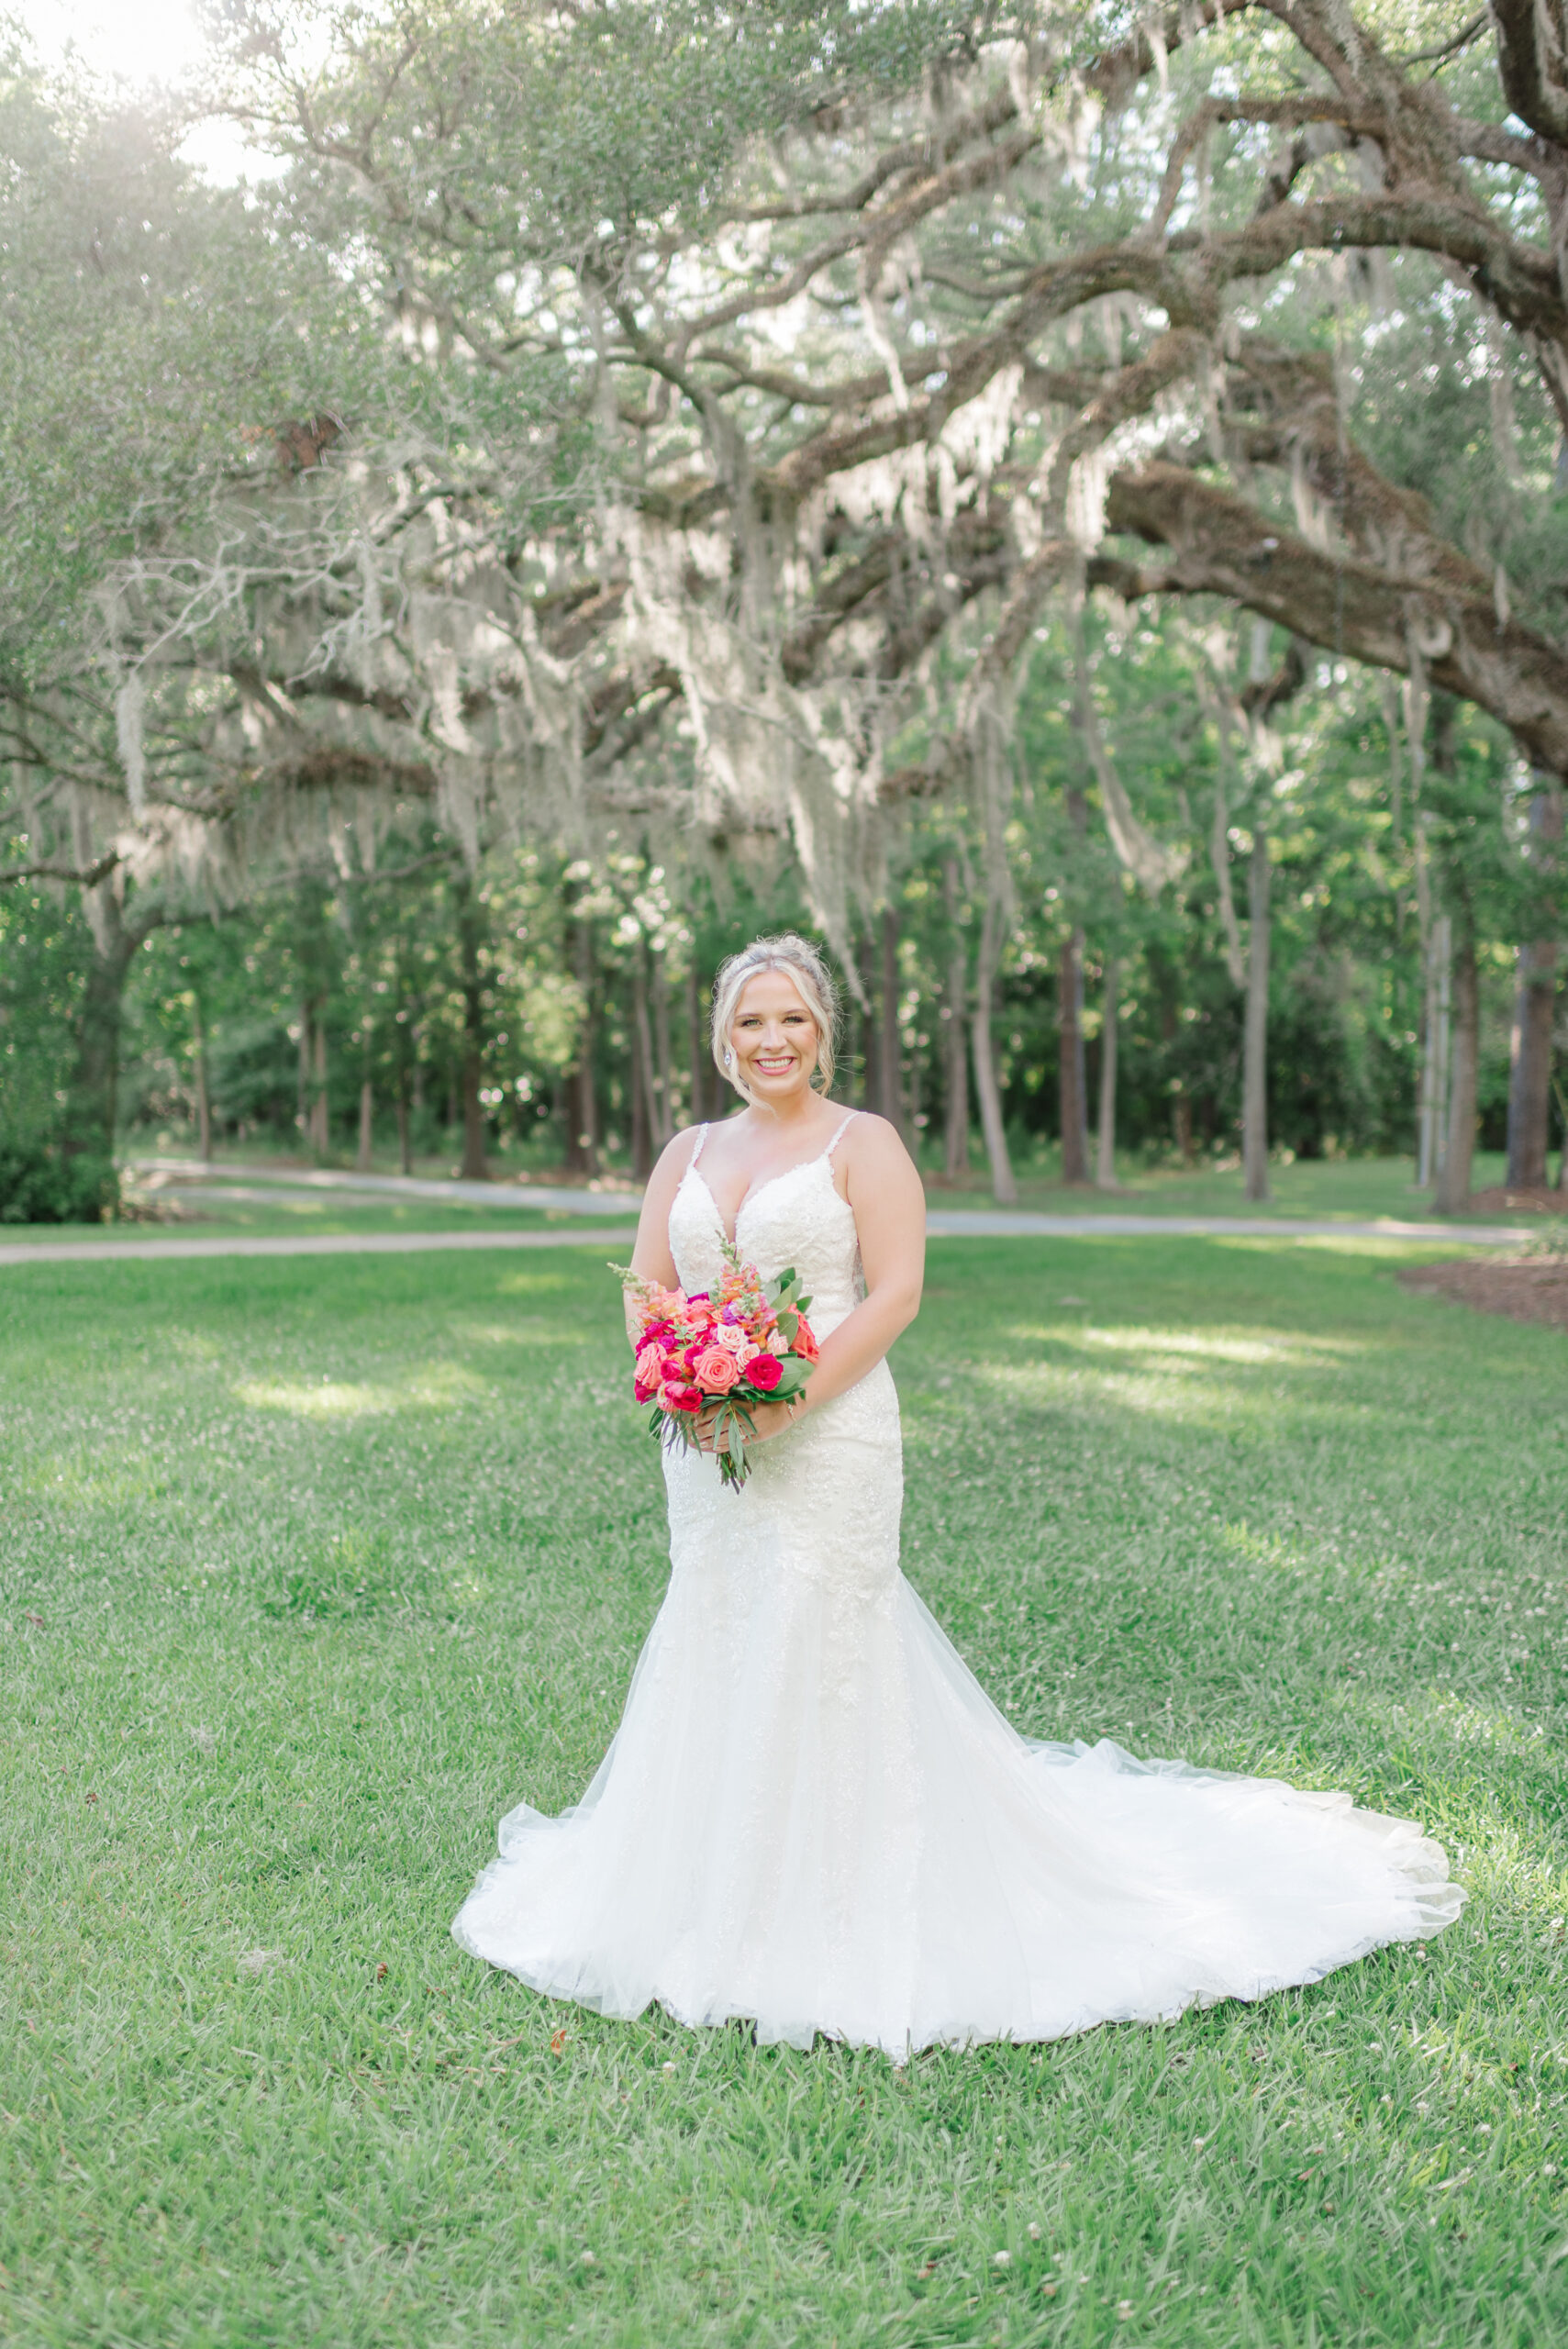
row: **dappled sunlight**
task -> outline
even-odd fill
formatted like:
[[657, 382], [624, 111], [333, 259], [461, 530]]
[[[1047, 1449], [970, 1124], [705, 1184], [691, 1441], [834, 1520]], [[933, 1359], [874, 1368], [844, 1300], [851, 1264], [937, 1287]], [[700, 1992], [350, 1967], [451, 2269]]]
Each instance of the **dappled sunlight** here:
[[1518, 1754], [1543, 1746], [1545, 1728], [1514, 1710], [1485, 1706], [1455, 1694], [1433, 1691], [1394, 1709], [1402, 1715], [1401, 1726], [1407, 1729], [1425, 1725], [1439, 1728], [1454, 1744], [1490, 1747]]
[[486, 1392], [485, 1381], [459, 1364], [442, 1363], [412, 1373], [399, 1385], [324, 1380], [316, 1382], [278, 1379], [237, 1382], [230, 1390], [238, 1400], [253, 1408], [282, 1412], [299, 1419], [317, 1421], [347, 1420], [395, 1413], [412, 1408], [450, 1408]]
[[602, 1342], [603, 1331], [585, 1325], [573, 1324], [564, 1327], [532, 1314], [506, 1322], [454, 1320], [447, 1326], [453, 1340], [485, 1346], [522, 1346], [550, 1350]]
[[1326, 1372], [1338, 1367], [1331, 1358], [1314, 1359], [1307, 1341], [1296, 1354], [1283, 1345], [1259, 1362], [1254, 1356], [1141, 1338], [1128, 1345], [1121, 1331], [1085, 1331], [1070, 1335], [1056, 1331], [1035, 1341], [1051, 1348], [1045, 1359], [973, 1362], [965, 1373], [970, 1383], [1039, 1400], [1100, 1400], [1122, 1411], [1179, 1419], [1193, 1426], [1220, 1427], [1257, 1415], [1284, 1413], [1296, 1423], [1318, 1429], [1353, 1425], [1361, 1407], [1316, 1378], [1309, 1388], [1290, 1389], [1279, 1380], [1246, 1375], [1258, 1370]]
[[68, 1501], [73, 1507], [91, 1506], [118, 1509], [155, 1499], [160, 1490], [160, 1479], [142, 1452], [127, 1453], [117, 1465], [106, 1461], [101, 1449], [91, 1474], [77, 1462], [65, 1462], [57, 1455], [41, 1458], [33, 1473], [17, 1473], [11, 1487], [14, 1492], [50, 1501]]
[[1340, 1358], [1367, 1351], [1359, 1341], [1342, 1339], [1319, 1340], [1293, 1333], [1289, 1336], [1245, 1338], [1133, 1327], [1104, 1328], [1087, 1327], [1078, 1333], [1082, 1342], [1131, 1352], [1205, 1358], [1244, 1364], [1271, 1364], [1315, 1368], [1331, 1366]]
[[162, 1343], [169, 1353], [188, 1364], [213, 1362], [219, 1359], [222, 1350], [217, 1341], [206, 1333], [183, 1328], [176, 1327], [163, 1332]]
[[1315, 1562], [1311, 1553], [1304, 1547], [1284, 1542], [1276, 1535], [1258, 1533], [1248, 1523], [1226, 1523], [1220, 1536], [1221, 1548], [1251, 1564], [1286, 1574], [1300, 1573]]
[[569, 1286], [568, 1276], [559, 1271], [517, 1267], [509, 1269], [495, 1279], [495, 1295], [505, 1297], [553, 1295]]

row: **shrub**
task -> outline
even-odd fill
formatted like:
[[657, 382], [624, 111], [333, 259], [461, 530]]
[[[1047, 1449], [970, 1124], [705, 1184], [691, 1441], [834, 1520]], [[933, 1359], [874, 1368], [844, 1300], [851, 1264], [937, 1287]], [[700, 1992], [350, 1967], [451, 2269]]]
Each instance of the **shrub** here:
[[102, 1152], [68, 1152], [58, 1140], [25, 1135], [0, 1137], [0, 1225], [100, 1222], [118, 1206], [120, 1179], [111, 1159]]

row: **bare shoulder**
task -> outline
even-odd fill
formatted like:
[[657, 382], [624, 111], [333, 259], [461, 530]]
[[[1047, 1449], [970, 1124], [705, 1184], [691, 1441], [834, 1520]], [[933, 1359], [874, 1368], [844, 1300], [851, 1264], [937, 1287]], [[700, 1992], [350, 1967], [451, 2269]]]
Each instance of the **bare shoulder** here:
[[677, 1130], [661, 1153], [658, 1164], [662, 1167], [667, 1163], [684, 1168], [690, 1159], [697, 1144], [698, 1139], [707, 1129], [703, 1124], [693, 1124]]
[[903, 1194], [924, 1200], [923, 1186], [912, 1159], [895, 1124], [873, 1112], [860, 1112], [851, 1119], [839, 1152], [848, 1189], [873, 1186], [884, 1197]]
[[649, 1189], [673, 1185], [684, 1174], [694, 1156], [703, 1127], [694, 1125], [679, 1130], [662, 1151], [649, 1181]]
[[874, 1112], [862, 1110], [851, 1114], [840, 1146], [848, 1162], [884, 1164], [901, 1161], [909, 1163], [908, 1152], [896, 1127], [888, 1119]]

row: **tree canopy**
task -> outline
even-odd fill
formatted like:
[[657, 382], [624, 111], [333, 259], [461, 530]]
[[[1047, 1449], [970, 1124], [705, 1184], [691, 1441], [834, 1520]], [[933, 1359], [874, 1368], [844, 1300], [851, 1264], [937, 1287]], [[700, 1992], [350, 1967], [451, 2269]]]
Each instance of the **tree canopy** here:
[[[471, 874], [496, 852], [594, 858], [608, 827], [656, 863], [714, 875], [740, 844], [775, 842], [841, 958], [929, 840], [969, 859], [983, 996], [1019, 910], [1015, 807], [1040, 729], [1027, 707], [1042, 644], [1062, 662], [1071, 741], [1055, 771], [1065, 872], [1093, 816], [1110, 856], [1087, 925], [1109, 935], [1126, 880], [1151, 907], [1211, 876], [1224, 969], [1245, 977], [1229, 861], [1238, 819], [1267, 897], [1270, 813], [1293, 788], [1286, 732], [1311, 740], [1313, 770], [1373, 711], [1390, 839], [1426, 954], [1448, 901], [1436, 773], [1451, 706], [1482, 724], [1497, 868], [1487, 917], [1529, 951], [1549, 1071], [1562, 775], [1568, 768], [1562, 451], [1568, 416], [1568, 88], [1560, 9], [1195, 0], [1172, 11], [1021, 6], [578, 6], [224, 0], [203, 89], [111, 110], [6, 67], [6, 373], [14, 381], [18, 517], [0, 599], [15, 878], [77, 879], [104, 941], [319, 867], [349, 887], [445, 840]], [[198, 109], [227, 110], [280, 172], [243, 192], [209, 190], [179, 163], [179, 136]], [[1187, 733], [1181, 777], [1168, 784], [1132, 718], [1126, 647], [1152, 629]]]

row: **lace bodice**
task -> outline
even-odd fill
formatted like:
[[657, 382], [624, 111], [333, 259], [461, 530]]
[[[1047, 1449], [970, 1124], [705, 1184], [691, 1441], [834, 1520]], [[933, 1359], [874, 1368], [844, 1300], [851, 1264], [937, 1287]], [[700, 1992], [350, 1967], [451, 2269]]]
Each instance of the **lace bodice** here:
[[[831, 1152], [845, 1127], [842, 1123], [823, 1153], [761, 1184], [742, 1201], [736, 1221], [736, 1245], [767, 1281], [794, 1265], [811, 1301], [810, 1321], [818, 1337], [826, 1335], [849, 1315], [864, 1293], [854, 1212], [834, 1187]], [[688, 1294], [716, 1286], [723, 1270], [721, 1214], [699, 1164], [708, 1129], [704, 1127], [673, 1204], [668, 1226], [672, 1252], [682, 1286]]]

